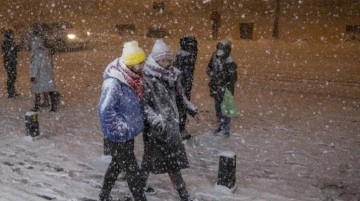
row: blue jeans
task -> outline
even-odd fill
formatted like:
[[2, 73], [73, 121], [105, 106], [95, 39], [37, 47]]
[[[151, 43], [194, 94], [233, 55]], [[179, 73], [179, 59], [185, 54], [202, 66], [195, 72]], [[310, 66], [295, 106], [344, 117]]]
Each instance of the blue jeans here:
[[216, 116], [218, 124], [218, 129], [221, 130], [226, 130], [224, 131], [228, 132], [230, 131], [230, 127], [231, 119], [232, 118], [228, 117], [222, 115], [221, 106], [221, 102], [216, 100], [215, 101], [215, 106]]

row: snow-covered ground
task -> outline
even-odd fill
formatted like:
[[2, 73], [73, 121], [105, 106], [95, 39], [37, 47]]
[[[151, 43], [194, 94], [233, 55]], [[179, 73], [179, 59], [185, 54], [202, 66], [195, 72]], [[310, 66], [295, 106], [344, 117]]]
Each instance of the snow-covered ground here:
[[[249, 41], [233, 40], [234, 46], [233, 55], [238, 65], [239, 78], [235, 92], [237, 107], [241, 114], [240, 118], [233, 120], [231, 136], [227, 138], [211, 136], [211, 132], [215, 127], [215, 117], [212, 99], [208, 95], [207, 78], [205, 74], [205, 68], [217, 41], [199, 39], [199, 56], [196, 68], [192, 100], [200, 109], [200, 123], [196, 124], [191, 118], [187, 128], [194, 137], [185, 143], [191, 167], [183, 171], [184, 177], [190, 192], [201, 201], [287, 201], [291, 200], [302, 201], [338, 200], [351, 201], [360, 200], [360, 45], [355, 42], [346, 42], [339, 44], [311, 44], [301, 40], [295, 43], [267, 40]], [[56, 54], [54, 60], [57, 84], [59, 91], [63, 96], [61, 105], [57, 113], [49, 113], [47, 108], [39, 112], [39, 119], [41, 135], [34, 139], [25, 135], [25, 114], [33, 105], [34, 98], [30, 91], [29, 72], [29, 52], [20, 52], [19, 58], [17, 88], [22, 95], [15, 99], [8, 99], [5, 86], [6, 78], [4, 70], [0, 70], [0, 146], [0, 201], [79, 200], [96, 199], [110, 158], [103, 156], [102, 138], [97, 112], [97, 107], [102, 81], [102, 73], [107, 63], [121, 54], [121, 46], [124, 41], [134, 38], [149, 52], [154, 40], [137, 36], [122, 36], [108, 34], [94, 36], [92, 46], [87, 50]], [[233, 193], [216, 186], [220, 152], [231, 151], [237, 155], [236, 184], [237, 190]], [[179, 200], [167, 175], [151, 175], [148, 183], [158, 191], [156, 195], [147, 196], [149, 201], [165, 201]], [[130, 194], [125, 180], [119, 179], [112, 192], [113, 197], [123, 198]], [[136, 141], [136, 154], [140, 162], [143, 150], [141, 136]], [[179, 48], [177, 38], [166, 39], [175, 52]]]

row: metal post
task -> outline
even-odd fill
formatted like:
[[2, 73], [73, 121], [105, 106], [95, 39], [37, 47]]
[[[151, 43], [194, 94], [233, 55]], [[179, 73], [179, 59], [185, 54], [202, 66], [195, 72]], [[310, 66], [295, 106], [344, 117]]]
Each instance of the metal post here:
[[218, 178], [217, 185], [219, 185], [227, 187], [227, 188], [235, 190], [236, 189], [235, 185], [236, 181], [236, 155], [232, 152], [224, 152], [220, 154], [219, 167], [218, 174]]
[[25, 116], [25, 117], [26, 135], [30, 135], [32, 137], [38, 136], [40, 134], [39, 130], [38, 113], [34, 112], [27, 112]]

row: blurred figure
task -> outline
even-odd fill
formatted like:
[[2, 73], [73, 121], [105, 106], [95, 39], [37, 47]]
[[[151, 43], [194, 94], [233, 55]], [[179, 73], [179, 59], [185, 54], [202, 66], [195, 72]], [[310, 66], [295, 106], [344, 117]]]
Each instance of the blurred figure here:
[[221, 17], [219, 12], [215, 9], [213, 9], [210, 15], [210, 17], [212, 28], [212, 36], [215, 41], [218, 37], [218, 32], [221, 25]]
[[7, 86], [8, 98], [14, 98], [19, 95], [16, 91], [15, 88], [15, 84], [17, 76], [17, 62], [18, 52], [21, 48], [21, 45], [16, 45], [15, 41], [14, 40], [14, 31], [11, 29], [6, 29], [4, 33], [2, 44], [2, 48], [4, 65], [8, 77], [7, 82]]
[[176, 104], [176, 97], [180, 95], [188, 113], [198, 119], [197, 115], [197, 108], [191, 103], [187, 99], [183, 91], [180, 80], [181, 72], [172, 66], [174, 58], [170, 51], [169, 47], [165, 44], [163, 40], [156, 40], [151, 53], [146, 62], [143, 70], [144, 80], [144, 104], [145, 128], [143, 136], [144, 140], [144, 154], [142, 164], [142, 169], [144, 172], [144, 181], [145, 187], [150, 172], [156, 174], [168, 173], [171, 180], [180, 197], [180, 201], [195, 201], [198, 199], [191, 198], [187, 189], [180, 170], [189, 167], [184, 144], [183, 144], [179, 128], [179, 116]]
[[216, 50], [213, 54], [211, 59], [206, 70], [206, 72], [210, 79], [209, 84], [210, 92], [210, 96], [214, 98], [215, 104], [215, 108], [218, 127], [213, 133], [214, 135], [225, 136], [230, 136], [230, 128], [231, 118], [223, 115], [221, 110], [221, 106], [226, 88], [234, 95], [235, 84], [237, 80], [237, 65], [231, 55], [231, 42], [227, 40], [221, 40], [217, 45]]
[[119, 175], [122, 170], [126, 172], [126, 179], [130, 190], [135, 200], [136, 201], [147, 201], [145, 196], [139, 168], [134, 152], [134, 139], [143, 131], [144, 125], [142, 99], [143, 78], [141, 72], [146, 55], [142, 48], [139, 47], [137, 41], [125, 42], [121, 58], [116, 59], [107, 66], [104, 73], [104, 78], [99, 105], [99, 114], [102, 131], [109, 147], [109, 151], [112, 158], [105, 174], [99, 197], [101, 201], [112, 201], [110, 194], [112, 189]]
[[[195, 37], [190, 35], [184, 35], [180, 40], [180, 50], [175, 57], [174, 63], [174, 67], [180, 70], [182, 74], [181, 75], [181, 83], [184, 90], [185, 95], [188, 100], [190, 100], [193, 81], [193, 78], [198, 49], [197, 45], [197, 41]], [[187, 113], [186, 108], [181, 99], [181, 97], [177, 97], [177, 105], [179, 112], [180, 119], [179, 126], [180, 132], [183, 139], [190, 139], [191, 135], [186, 131]]]
[[52, 46], [48, 44], [45, 38], [43, 31], [40, 26], [34, 29], [32, 34], [31, 45], [31, 54], [30, 65], [31, 77], [30, 81], [32, 82], [32, 91], [35, 95], [35, 104], [32, 110], [36, 112], [39, 111], [41, 95], [43, 93], [47, 93], [50, 95], [51, 103], [51, 108], [50, 112], [56, 112], [58, 109], [59, 95], [56, 91], [56, 87], [53, 72], [53, 66], [52, 57], [54, 53]]

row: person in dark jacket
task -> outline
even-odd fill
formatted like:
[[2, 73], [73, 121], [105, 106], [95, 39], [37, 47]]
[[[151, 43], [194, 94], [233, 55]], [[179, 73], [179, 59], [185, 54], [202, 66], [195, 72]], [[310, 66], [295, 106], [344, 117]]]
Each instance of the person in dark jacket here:
[[134, 152], [134, 139], [142, 132], [144, 127], [143, 108], [142, 101], [143, 93], [142, 86], [143, 80], [141, 72], [145, 58], [145, 52], [138, 45], [137, 41], [131, 41], [124, 44], [123, 52], [121, 57], [116, 59], [107, 66], [104, 74], [104, 78], [99, 106], [99, 115], [103, 134], [108, 143], [112, 159], [106, 172], [99, 197], [101, 201], [107, 201], [111, 200], [110, 193], [121, 171], [125, 171], [127, 183], [135, 201], [147, 201], [144, 193], [143, 184], [140, 170]]
[[17, 76], [17, 62], [18, 52], [21, 48], [21, 45], [16, 45], [15, 41], [14, 40], [14, 32], [12, 29], [8, 29], [6, 30], [5, 30], [3, 39], [2, 44], [3, 57], [4, 65], [8, 77], [7, 82], [7, 86], [8, 98], [14, 98], [19, 95], [16, 91], [15, 88], [15, 84]]
[[144, 140], [144, 154], [142, 164], [142, 169], [145, 173], [144, 178], [145, 185], [150, 172], [156, 174], [168, 173], [172, 182], [177, 190], [179, 194], [181, 201], [193, 201], [198, 200], [190, 197], [181, 173], [181, 169], [188, 168], [189, 165], [179, 129], [179, 116], [176, 101], [177, 96], [181, 97], [188, 113], [196, 118], [197, 108], [185, 97], [180, 80], [181, 72], [172, 66], [172, 63], [174, 58], [170, 51], [169, 47], [165, 44], [163, 40], [156, 40], [151, 53], [148, 57], [143, 70], [144, 82], [144, 105], [145, 127], [143, 136]]
[[[174, 67], [180, 70], [182, 74], [181, 83], [184, 90], [186, 96], [188, 100], [190, 100], [193, 81], [193, 78], [198, 49], [197, 48], [197, 41], [195, 37], [190, 35], [184, 35], [180, 40], [180, 50], [175, 57], [174, 63]], [[188, 139], [192, 136], [186, 131], [187, 114], [185, 106], [182, 104], [181, 97], [177, 97], [177, 106], [179, 111], [180, 119], [179, 125], [181, 134], [183, 139]]]
[[215, 104], [215, 108], [218, 127], [213, 134], [221, 136], [229, 136], [230, 132], [230, 128], [231, 118], [223, 115], [221, 111], [221, 103], [223, 99], [226, 87], [234, 96], [235, 84], [237, 80], [237, 65], [231, 55], [231, 42], [227, 40], [222, 40], [217, 43], [216, 51], [214, 52], [206, 70], [207, 75], [209, 76], [210, 80], [208, 85], [210, 89], [210, 96], [214, 98]]
[[218, 37], [219, 27], [220, 29], [221, 23], [221, 16], [219, 12], [215, 9], [213, 9], [210, 15], [210, 17], [212, 28], [212, 36], [215, 41]]

